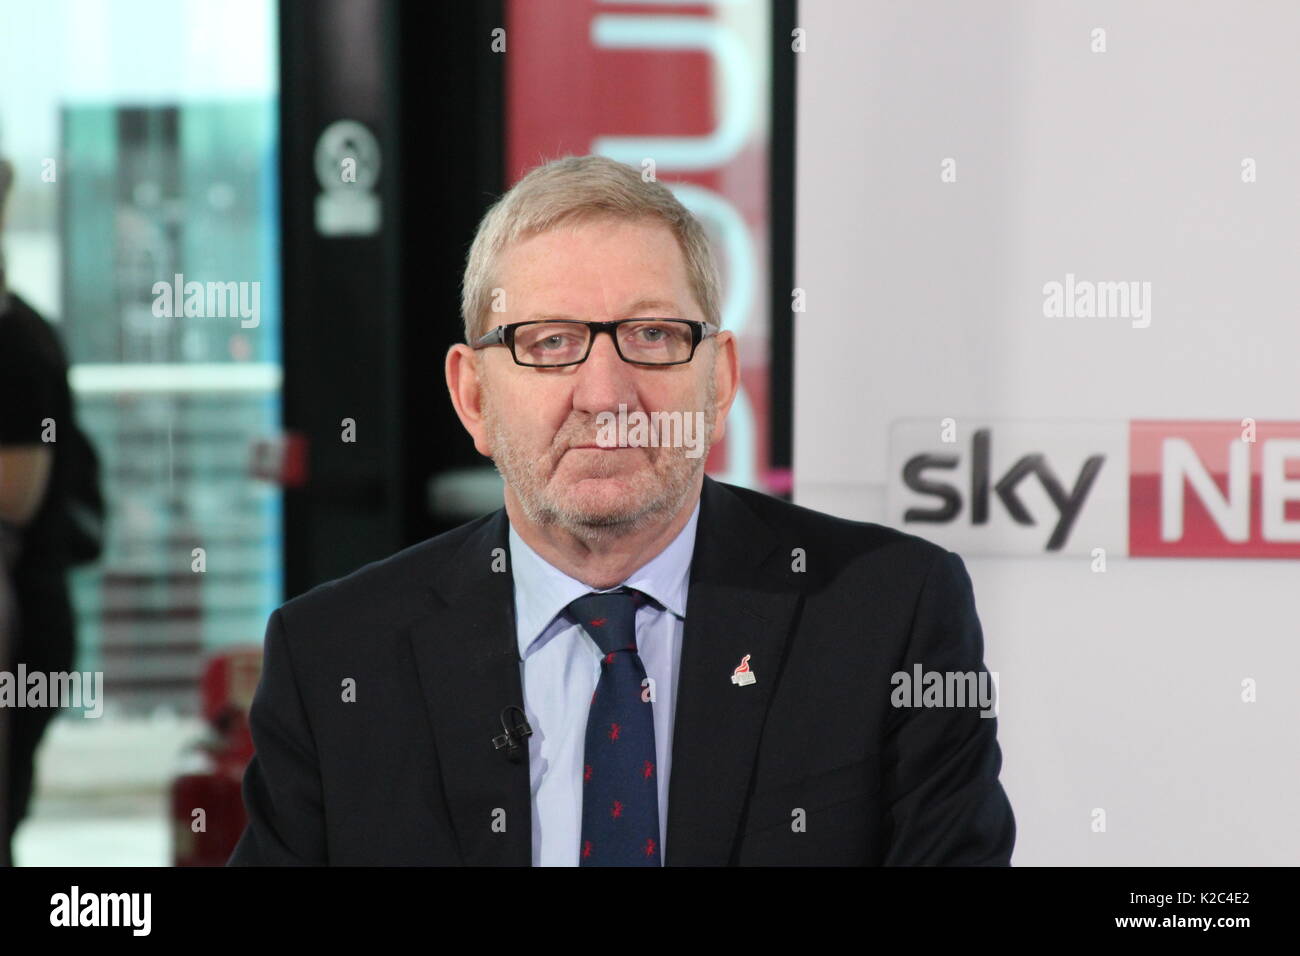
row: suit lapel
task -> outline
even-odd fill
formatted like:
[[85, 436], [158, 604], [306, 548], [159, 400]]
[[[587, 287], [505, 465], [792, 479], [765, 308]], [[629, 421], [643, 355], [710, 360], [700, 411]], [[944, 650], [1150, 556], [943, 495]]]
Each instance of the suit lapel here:
[[[731, 491], [706, 476], [692, 562], [675, 713], [669, 802], [666, 865], [726, 865], [730, 860], [752, 774], [764, 716], [777, 679], [798, 597], [777, 575], [763, 570], [767, 559], [781, 560], [774, 534]], [[737, 686], [730, 677], [747, 654], [755, 683]]]
[[441, 608], [411, 631], [411, 645], [435, 739], [443, 786], [464, 865], [531, 865], [531, 793], [526, 740], [517, 764], [493, 748], [491, 738], [501, 732], [500, 711], [512, 704], [523, 707], [511, 572], [493, 572], [494, 550], [508, 566], [508, 522], [503, 508], [491, 515], [438, 571], [442, 579], [432, 591]]

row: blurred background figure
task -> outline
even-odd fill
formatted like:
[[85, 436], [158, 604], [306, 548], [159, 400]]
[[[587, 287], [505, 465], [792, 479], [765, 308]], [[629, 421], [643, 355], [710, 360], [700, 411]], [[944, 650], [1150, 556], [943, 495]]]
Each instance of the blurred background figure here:
[[[8, 286], [7, 268], [0, 256], [0, 508], [11, 597], [3, 670], [16, 675], [20, 665], [29, 673], [55, 674], [73, 671], [75, 656], [75, 627], [67, 580], [67, 568], [99, 557], [103, 508], [94, 451], [76, 426], [68, 380], [68, 363], [56, 331]], [[13, 832], [26, 814], [32, 789], [35, 752], [57, 707], [10, 707], [5, 724], [5, 860], [11, 859]], [[0, 240], [13, 176], [12, 164], [0, 158]]]
[[[4, 522], [0, 522], [0, 661], [8, 661], [11, 647], [11, 637], [15, 611], [12, 592], [11, 575], [16, 558], [16, 537]], [[8, 750], [8, 708], [0, 707], [0, 833], [8, 833], [8, 812], [7, 808], [8, 774], [7, 770]], [[0, 846], [0, 866], [12, 865], [9, 843], [5, 840]], [[4, 477], [0, 475], [0, 483]]]
[[[0, 665], [9, 659], [14, 613], [11, 576], [17, 557], [17, 539], [4, 521], [0, 519]], [[7, 770], [8, 750], [8, 709], [0, 706], [0, 833], [8, 834], [8, 774]], [[2, 228], [3, 205], [12, 176], [12, 167], [0, 159], [0, 228]], [[9, 843], [6, 839], [0, 846], [0, 865], [7, 866], [12, 865]], [[0, 278], [0, 315], [6, 308], [4, 284]], [[3, 249], [0, 245], [0, 276], [3, 276]], [[4, 481], [4, 474], [0, 471], [0, 486]]]

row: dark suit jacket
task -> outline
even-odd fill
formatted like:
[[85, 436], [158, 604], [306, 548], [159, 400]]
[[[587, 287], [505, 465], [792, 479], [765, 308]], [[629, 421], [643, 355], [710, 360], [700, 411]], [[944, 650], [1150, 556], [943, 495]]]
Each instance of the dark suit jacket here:
[[[1001, 761], [994, 718], [981, 718], [976, 708], [894, 708], [889, 701], [896, 671], [980, 671], [984, 647], [969, 578], [960, 557], [922, 539], [873, 524], [840, 519], [705, 477], [691, 569], [675, 719], [665, 865], [886, 864], [1008, 864], [1016, 832], [1012, 811], [998, 778]], [[293, 599], [270, 616], [265, 642], [264, 671], [250, 712], [256, 753], [243, 778], [243, 797], [250, 818], [230, 864], [530, 865], [531, 815], [528, 758], [513, 763], [491, 745], [505, 705], [523, 703], [510, 572], [492, 570], [509, 556], [504, 508]], [[746, 653], [757, 682], [739, 687], [729, 679]], [[343, 684], [355, 680], [355, 702], [345, 702]], [[806, 570], [795, 570], [797, 548], [806, 556]]]

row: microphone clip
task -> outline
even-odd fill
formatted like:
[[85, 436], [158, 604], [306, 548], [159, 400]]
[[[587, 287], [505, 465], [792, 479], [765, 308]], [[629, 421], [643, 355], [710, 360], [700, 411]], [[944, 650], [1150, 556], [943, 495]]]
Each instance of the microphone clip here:
[[534, 732], [527, 722], [525, 712], [518, 705], [509, 705], [501, 711], [500, 720], [503, 732], [492, 738], [494, 749], [505, 752], [506, 756], [513, 762], [518, 762], [523, 754], [521, 743]]

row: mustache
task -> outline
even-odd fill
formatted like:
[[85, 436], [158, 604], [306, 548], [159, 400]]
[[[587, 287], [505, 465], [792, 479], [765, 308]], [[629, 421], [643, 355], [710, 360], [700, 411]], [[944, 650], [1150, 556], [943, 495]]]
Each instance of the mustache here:
[[[598, 440], [598, 435], [594, 433], [584, 432], [567, 437], [561, 437], [558, 433], [549, 451], [550, 465], [557, 466], [567, 451], [581, 447], [607, 447]], [[635, 446], [642, 452], [651, 457], [656, 457], [665, 452], [665, 448], [645, 446]]]
[[552, 451], [557, 459], [569, 449], [580, 446], [599, 445], [599, 436], [600, 430], [596, 424], [596, 416], [589, 416], [589, 421], [581, 422], [567, 422], [556, 434], [552, 442]]

